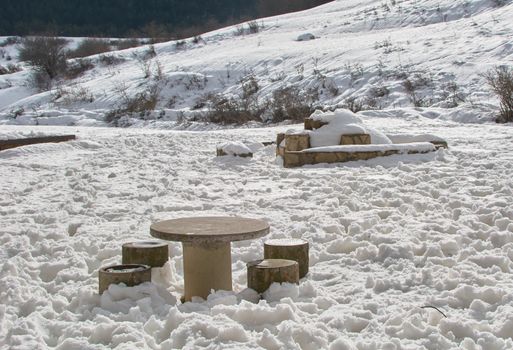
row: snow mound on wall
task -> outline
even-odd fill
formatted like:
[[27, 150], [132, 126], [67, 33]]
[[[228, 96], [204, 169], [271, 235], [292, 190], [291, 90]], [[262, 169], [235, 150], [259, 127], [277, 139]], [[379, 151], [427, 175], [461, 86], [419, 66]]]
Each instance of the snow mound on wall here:
[[312, 119], [329, 123], [314, 131], [310, 132], [310, 143], [311, 147], [320, 147], [331, 146], [340, 144], [340, 139], [342, 134], [369, 134], [371, 137], [371, 144], [392, 144], [391, 140], [383, 133], [373, 128], [363, 125], [363, 122], [359, 116], [347, 109], [338, 109], [334, 111], [324, 112], [317, 110], [311, 116]]

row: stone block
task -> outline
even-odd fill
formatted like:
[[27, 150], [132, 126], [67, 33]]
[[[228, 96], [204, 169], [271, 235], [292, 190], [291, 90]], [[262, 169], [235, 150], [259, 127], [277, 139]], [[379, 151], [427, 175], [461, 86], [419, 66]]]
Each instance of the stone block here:
[[369, 134], [342, 134], [341, 137], [340, 145], [354, 145], [371, 144], [371, 138]]
[[286, 151], [299, 151], [310, 148], [310, 144], [309, 135], [307, 134], [292, 134], [290, 135], [285, 135], [286, 149]]

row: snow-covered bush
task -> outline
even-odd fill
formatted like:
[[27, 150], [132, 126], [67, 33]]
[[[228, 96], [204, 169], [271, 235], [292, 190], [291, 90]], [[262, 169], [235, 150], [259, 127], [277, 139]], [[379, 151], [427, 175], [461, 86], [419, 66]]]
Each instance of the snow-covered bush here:
[[315, 36], [313, 34], [309, 33], [302, 33], [304, 34], [300, 34], [297, 38], [296, 41], [307, 41], [315, 39]]
[[513, 122], [513, 70], [505, 67], [496, 67], [485, 74], [484, 76], [488, 84], [492, 90], [498, 97], [500, 101], [500, 111], [496, 121], [499, 123]]
[[21, 67], [18, 65], [13, 64], [9, 64], [5, 67], [0, 65], [0, 75], [11, 74], [16, 72], [21, 71]]

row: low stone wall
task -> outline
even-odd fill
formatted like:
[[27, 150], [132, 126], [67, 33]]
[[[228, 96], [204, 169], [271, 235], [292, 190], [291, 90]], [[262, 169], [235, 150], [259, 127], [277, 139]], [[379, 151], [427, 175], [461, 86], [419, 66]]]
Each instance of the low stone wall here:
[[[285, 151], [283, 154], [283, 163], [285, 168], [297, 167], [309, 164], [330, 163], [335, 163], [352, 161], [365, 160], [380, 157], [388, 156], [401, 153], [397, 150], [388, 150], [386, 151], [351, 152], [291, 152]], [[406, 152], [408, 154], [429, 153], [427, 152], [421, 152], [414, 150]]]
[[[409, 150], [388, 150], [378, 151], [374, 150], [364, 151], [346, 151], [324, 152], [320, 151], [310, 152], [302, 152], [310, 147], [309, 133], [285, 134], [281, 133], [277, 135], [277, 142], [276, 155], [283, 157], [284, 168], [297, 167], [309, 164], [346, 162], [351, 161], [366, 160], [378, 157], [382, 157], [402, 153], [413, 154], [430, 152], [429, 151]], [[369, 134], [346, 134], [341, 136], [340, 145], [371, 145], [371, 138]], [[435, 146], [435, 149], [443, 148], [447, 148], [446, 141], [428, 141]]]

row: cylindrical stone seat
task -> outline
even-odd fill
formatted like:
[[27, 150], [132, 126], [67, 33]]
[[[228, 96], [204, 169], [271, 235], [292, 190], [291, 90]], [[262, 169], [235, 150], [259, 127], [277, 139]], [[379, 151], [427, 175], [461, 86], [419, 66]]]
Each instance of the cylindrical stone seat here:
[[297, 261], [299, 265], [299, 278], [305, 277], [309, 269], [309, 245], [308, 241], [301, 239], [294, 239], [275, 239], [267, 240], [264, 244], [264, 259], [284, 259]]
[[169, 253], [168, 243], [156, 241], [142, 241], [138, 242], [130, 242], [122, 245], [122, 264], [141, 264], [148, 265], [152, 267], [161, 267], [168, 261]]
[[298, 263], [292, 260], [278, 259], [265, 259], [263, 260], [258, 260], [247, 263], [247, 279], [248, 287], [259, 293], [265, 292], [273, 282], [284, 283], [284, 282], [299, 284], [299, 270]]
[[123, 283], [128, 286], [134, 286], [146, 282], [151, 282], [151, 266], [140, 264], [125, 264], [123, 265], [115, 265], [104, 267], [99, 270], [99, 292], [100, 296], [105, 290], [107, 290], [110, 284], [116, 284]]

